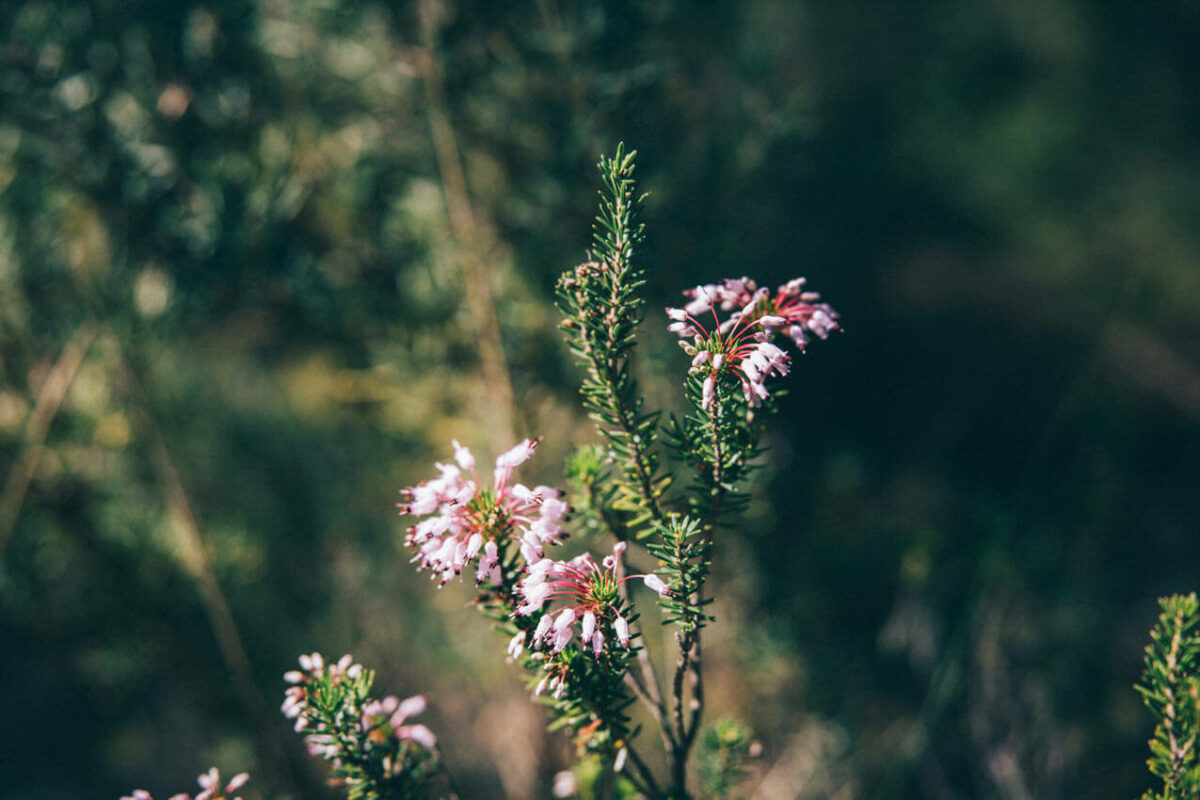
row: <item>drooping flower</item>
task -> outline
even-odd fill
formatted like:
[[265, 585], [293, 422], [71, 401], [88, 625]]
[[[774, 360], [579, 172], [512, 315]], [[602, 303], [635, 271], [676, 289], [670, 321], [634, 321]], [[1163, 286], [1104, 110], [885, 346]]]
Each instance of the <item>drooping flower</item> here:
[[[207, 772], [199, 776], [197, 780], [203, 790], [193, 797], [185, 793], [180, 793], [172, 796], [169, 800], [241, 800], [241, 798], [231, 796], [248, 781], [249, 777], [248, 773], [240, 773], [231, 778], [226, 785], [222, 788], [220, 774], [215, 766]], [[154, 800], [148, 791], [139, 789], [133, 791], [130, 795], [122, 797], [121, 800]]]
[[[614, 546], [613, 554], [604, 558], [598, 565], [589, 553], [564, 562], [546, 559], [530, 565], [526, 576], [517, 584], [517, 593], [522, 599], [515, 613], [525, 617], [541, 611], [542, 616], [528, 639], [520, 642], [532, 648], [542, 647], [558, 653], [579, 634], [580, 646], [598, 656], [614, 638], [622, 647], [628, 647], [630, 637], [627, 619], [622, 616], [619, 595], [619, 585], [632, 578], [641, 578], [647, 587], [661, 594], [671, 594], [668, 586], [656, 575], [635, 575], [618, 577], [618, 562], [626, 546], [622, 541]], [[546, 604], [555, 601], [563, 601], [556, 610], [545, 609]]]
[[780, 319], [775, 317], [739, 318], [730, 326], [715, 324], [711, 330], [685, 309], [667, 308], [668, 317], [674, 321], [670, 329], [684, 336], [693, 336], [692, 342], [682, 341], [681, 346], [693, 358], [690, 373], [705, 376], [702, 386], [702, 410], [710, 408], [715, 397], [716, 383], [723, 373], [733, 374], [740, 380], [746, 401], [756, 408], [769, 396], [764, 380], [772, 375], [787, 375], [790, 365], [790, 356], [769, 341], [769, 334], [766, 326]]
[[559, 543], [566, 536], [559, 525], [570, 509], [558, 490], [545, 486], [530, 488], [512, 481], [512, 471], [532, 455], [541, 439], [526, 439], [496, 459], [491, 488], [483, 485], [475, 466], [475, 458], [467, 448], [454, 441], [456, 464], [436, 464], [439, 477], [401, 491], [406, 501], [397, 505], [402, 513], [426, 518], [408, 529], [405, 544], [418, 550], [413, 559], [420, 569], [429, 569], [442, 586], [476, 560], [476, 583], [486, 579], [497, 585], [501, 582], [500, 560], [508, 543], [515, 542], [527, 564], [542, 559], [545, 545]]

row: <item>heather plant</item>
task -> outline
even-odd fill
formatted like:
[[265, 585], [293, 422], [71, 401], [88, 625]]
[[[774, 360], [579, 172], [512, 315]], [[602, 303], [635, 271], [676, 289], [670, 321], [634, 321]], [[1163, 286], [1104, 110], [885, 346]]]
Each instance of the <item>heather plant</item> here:
[[295, 730], [303, 735], [309, 754], [330, 762], [333, 781], [345, 787], [350, 800], [379, 800], [383, 798], [418, 798], [431, 796], [437, 791], [436, 782], [445, 776], [435, 736], [425, 725], [409, 722], [427, 708], [425, 698], [419, 694], [402, 700], [392, 694], [380, 697], [372, 693], [375, 675], [347, 655], [333, 663], [327, 663], [320, 652], [300, 656], [301, 670], [290, 671], [283, 677], [292, 686], [285, 692], [284, 715], [295, 720]]
[[[771, 381], [789, 374], [792, 356], [777, 341], [796, 351], [838, 329], [837, 314], [798, 278], [772, 292], [745, 277], [688, 288], [683, 306], [666, 310], [664, 321], [690, 361], [680, 361], [679, 382], [688, 412], [667, 416], [649, 407], [638, 386], [633, 361], [639, 327], [650, 315], [640, 294], [646, 275], [635, 259], [644, 238], [634, 174], [635, 153], [621, 147], [599, 164], [604, 185], [589, 258], [560, 277], [557, 291], [567, 342], [583, 370], [582, 400], [601, 441], [581, 448], [566, 460], [565, 489], [519, 482], [516, 470], [535, 456], [541, 437], [525, 439], [497, 457], [488, 476], [468, 446], [452, 441], [452, 460], [436, 465], [437, 476], [402, 491], [400, 512], [415, 519], [404, 539], [416, 568], [427, 572], [440, 589], [469, 575], [478, 591], [474, 606], [506, 637], [508, 660], [524, 671], [531, 693], [547, 708], [551, 728], [571, 731], [582, 767], [556, 781], [556, 793], [610, 798], [635, 793], [656, 800], [692, 797], [691, 757], [700, 734], [705, 706], [702, 638], [712, 597], [706, 586], [720, 531], [736, 528], [764, 425], [775, 406]], [[302, 659], [303, 671], [292, 672], [284, 710], [305, 734], [310, 752], [330, 761], [352, 798], [422, 797], [441, 768], [432, 733], [406, 720], [424, 707], [424, 700], [370, 699], [371, 674], [346, 658], [332, 666], [315, 654]], [[751, 751], [745, 727], [727, 721], [703, 737], [704, 762], [700, 776], [706, 796], [727, 796]], [[647, 616], [673, 628], [675, 649], [662, 663], [646, 648], [641, 611], [649, 601], [658, 607]], [[573, 532], [604, 553], [563, 554], [563, 544]], [[642, 705], [657, 731], [646, 737], [632, 707]], [[662, 747], [662, 758], [648, 754], [652, 740]]]
[[[522, 671], [533, 698], [544, 706], [552, 728], [570, 731], [579, 759], [574, 769], [554, 776], [557, 797], [678, 799], [733, 797], [761, 747], [744, 724], [730, 718], [705, 727], [703, 639], [713, 598], [708, 581], [723, 532], [736, 530], [761, 449], [761, 439], [796, 353], [839, 329], [838, 314], [798, 277], [772, 290], [745, 276], [685, 289], [681, 306], [667, 308], [661, 321], [680, 345], [679, 387], [684, 411], [666, 414], [649, 406], [637, 383], [633, 362], [640, 326], [650, 318], [640, 293], [646, 274], [635, 259], [643, 240], [632, 153], [621, 147], [599, 162], [604, 187], [587, 260], [562, 275], [556, 288], [566, 342], [583, 370], [581, 399], [600, 440], [577, 448], [566, 460], [562, 488], [521, 482], [517, 471], [536, 456], [542, 437], [525, 438], [493, 459], [490, 476], [469, 447], [453, 440], [434, 477], [401, 491], [400, 513], [413, 519], [403, 539], [413, 562], [439, 589], [472, 579], [475, 609], [503, 636], [508, 662]], [[283, 708], [312, 756], [330, 763], [330, 780], [352, 800], [457, 797], [435, 733], [413, 719], [426, 711], [426, 698], [380, 694], [373, 673], [347, 655], [334, 663], [315, 653], [300, 656], [300, 669], [289, 672]], [[1200, 605], [1195, 595], [1163, 598], [1138, 690], [1157, 719], [1148, 765], [1163, 787], [1144, 793], [1141, 800], [1192, 800], [1200, 795]], [[171, 800], [230, 800], [247, 779], [245, 772], [224, 784], [215, 768], [199, 778], [199, 795], [174, 794]], [[673, 652], [652, 652], [644, 632], [657, 622], [673, 631]], [[143, 789], [121, 800], [154, 800]], [[586, 548], [570, 551], [572, 537]]]

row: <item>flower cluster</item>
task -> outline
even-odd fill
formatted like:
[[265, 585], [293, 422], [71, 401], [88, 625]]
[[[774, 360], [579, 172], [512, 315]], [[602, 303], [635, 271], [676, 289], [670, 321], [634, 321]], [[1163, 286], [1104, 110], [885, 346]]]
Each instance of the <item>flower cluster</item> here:
[[[546, 647], [557, 654], [574, 638], [577, 626], [582, 648], [590, 648], [596, 656], [604, 650], [606, 629], [622, 647], [628, 647], [630, 637], [628, 623], [620, 611], [619, 586], [633, 577], [641, 578], [647, 587], [661, 594], [670, 594], [669, 587], [656, 575], [618, 576], [619, 560], [626, 546], [623, 541], [614, 546], [613, 554], [605, 557], [600, 565], [587, 553], [568, 561], [542, 560], [530, 566], [526, 575], [518, 584], [517, 593], [523, 600], [516, 610], [517, 615], [528, 616], [538, 612], [543, 613], [527, 642], [531, 648]], [[526, 634], [522, 631], [510, 644], [510, 650], [526, 644]], [[554, 613], [543, 608], [551, 600], [564, 600], [564, 604]]]
[[545, 545], [558, 543], [565, 537], [560, 525], [569, 509], [558, 490], [545, 486], [530, 488], [512, 481], [512, 470], [530, 458], [541, 439], [526, 439], [496, 459], [491, 488], [486, 487], [480, 479], [470, 450], [453, 441], [456, 464], [437, 464], [439, 477], [401, 491], [406, 501], [398, 505], [402, 514], [427, 517], [408, 530], [405, 544], [418, 550], [413, 559], [443, 585], [476, 559], [476, 583], [486, 579], [497, 585], [501, 583], [501, 562], [508, 544], [515, 541], [527, 564], [543, 558]]
[[[810, 333], [825, 338], [838, 327], [837, 314], [827, 303], [819, 303], [819, 293], [803, 291], [806, 279], [797, 278], [779, 287], [774, 295], [748, 278], [728, 279], [720, 284], [701, 285], [683, 292], [691, 301], [681, 308], [668, 308], [669, 330], [682, 337], [681, 346], [693, 358], [690, 373], [705, 376], [702, 386], [701, 408], [710, 409], [715, 396], [716, 384], [722, 374], [732, 374], [740, 381], [744, 397], [751, 406], [758, 407], [769, 395], [765, 385], [766, 377], [787, 375], [790, 368], [790, 356], [770, 341], [774, 333], [782, 331], [803, 351]], [[711, 312], [714, 322], [711, 330], [698, 319], [706, 312]], [[723, 322], [716, 313], [718, 309], [732, 312]]]
[[426, 725], [410, 723], [410, 719], [426, 710], [426, 699], [419, 694], [403, 700], [393, 695], [376, 697], [371, 694], [374, 675], [347, 655], [334, 663], [327, 663], [319, 652], [299, 657], [301, 670], [290, 671], [283, 676], [291, 686], [286, 690], [283, 711], [286, 716], [296, 719], [296, 731], [305, 733], [305, 742], [310, 754], [333, 763], [334, 777], [350, 785], [371, 784], [377, 793], [362, 796], [419, 796], [406, 793], [414, 787], [425, 786], [440, 769], [437, 754], [437, 738]]
[[782, 330], [803, 352], [810, 333], [824, 340], [834, 330], [838, 329], [838, 315], [829, 304], [820, 302], [820, 293], [805, 290], [807, 279], [802, 277], [794, 279], [778, 287], [773, 296], [766, 287], [759, 287], [751, 278], [743, 277], [739, 279], [727, 279], [719, 284], [700, 285], [683, 293], [692, 300], [684, 308], [694, 317], [717, 306], [722, 310], [734, 312], [724, 324], [731, 327], [739, 321], [765, 318], [764, 327], [770, 334]]
[[668, 308], [666, 313], [675, 322], [668, 328], [684, 336], [693, 336], [693, 342], [681, 341], [681, 345], [687, 354], [693, 357], [690, 373], [706, 375], [702, 386], [702, 409], [708, 410], [715, 397], [716, 382], [723, 373], [733, 374], [740, 380], [746, 402], [757, 408], [769, 396], [764, 380], [773, 375], [786, 375], [790, 367], [790, 358], [786, 353], [769, 341], [768, 322], [779, 318], [763, 317], [754, 319], [738, 318], [730, 325], [715, 325], [711, 331], [684, 309]]
[[[235, 775], [222, 789], [220, 773], [214, 766], [206, 773], [200, 775], [197, 780], [203, 790], [193, 797], [185, 793], [179, 793], [172, 796], [169, 800], [242, 800], [231, 796], [248, 781], [249, 775], [245, 772]], [[122, 797], [121, 800], [154, 800], [148, 791], [139, 789], [133, 791], [131, 795]]]

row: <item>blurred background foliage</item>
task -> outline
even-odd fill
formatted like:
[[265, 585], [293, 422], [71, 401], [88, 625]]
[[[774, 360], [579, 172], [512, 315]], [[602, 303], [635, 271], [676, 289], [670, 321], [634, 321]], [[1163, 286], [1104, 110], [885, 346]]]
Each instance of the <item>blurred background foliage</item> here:
[[[595, 159], [622, 139], [641, 150], [651, 308], [676, 300], [683, 287], [745, 273], [772, 284], [803, 273], [842, 313], [846, 331], [799, 360], [751, 511], [718, 545], [719, 624], [711, 630], [711, 717], [740, 716], [764, 744], [742, 794], [762, 798], [1060, 798], [1132, 796], [1149, 784], [1143, 761], [1152, 722], [1132, 690], [1158, 594], [1196, 588], [1200, 567], [1200, 147], [1200, 17], [1193, 3], [1038, 2], [536, 2], [280, 0], [185, 2], [37, 0], [0, 3], [0, 663], [0, 798], [115, 797], [139, 785], [166, 796], [211, 764], [254, 773], [247, 799], [332, 797], [280, 714], [281, 674], [301, 651], [354, 652], [395, 693], [428, 693], [433, 719], [465, 797], [541, 797], [571, 752], [544, 724], [461, 585], [436, 592], [407, 565], [391, 504], [459, 439], [492, 456], [526, 433], [548, 436], [525, 477], [557, 483], [566, 452], [595, 438], [575, 407], [576, 380], [550, 308], [555, 275], [583, 257], [596, 195]], [[651, 311], [641, 365], [652, 402], [671, 409], [684, 364]]]

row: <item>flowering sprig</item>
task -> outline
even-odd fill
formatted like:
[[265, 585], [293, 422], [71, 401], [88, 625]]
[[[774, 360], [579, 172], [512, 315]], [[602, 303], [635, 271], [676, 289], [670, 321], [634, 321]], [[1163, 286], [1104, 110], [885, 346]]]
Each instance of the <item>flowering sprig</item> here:
[[567, 343], [586, 373], [581, 388], [584, 407], [595, 422], [617, 465], [610, 488], [614, 495], [612, 510], [625, 517], [625, 527], [635, 530], [649, 521], [662, 519], [661, 502], [671, 483], [670, 475], [661, 473], [656, 447], [659, 413], [646, 410], [631, 368], [631, 356], [644, 302], [637, 291], [644, 285], [644, 272], [632, 258], [643, 242], [644, 227], [637, 218], [643, 196], [638, 196], [634, 179], [636, 151], [627, 151], [619, 144], [613, 157], [601, 157], [599, 168], [605, 189], [601, 193], [600, 210], [593, 228], [593, 247], [588, 260], [561, 275], [556, 291]]
[[392, 695], [377, 697], [371, 694], [375, 675], [347, 655], [330, 664], [318, 653], [299, 657], [301, 669], [285, 673], [284, 680], [289, 683], [282, 709], [286, 716], [296, 720], [296, 731], [304, 733], [308, 752], [333, 764], [333, 778], [347, 788], [350, 800], [373, 798], [393, 800], [432, 796], [437, 777], [443, 773], [435, 734], [426, 726], [408, 721], [426, 709], [425, 697], [418, 695], [402, 700]]
[[[766, 412], [773, 411], [766, 379], [787, 376], [792, 365], [788, 354], [770, 340], [782, 332], [803, 352], [811, 334], [823, 339], [839, 327], [837, 313], [814, 292], [805, 291], [806, 279], [797, 278], [779, 287], [774, 294], [745, 277], [697, 287], [683, 292], [690, 301], [681, 308], [667, 308], [668, 330], [682, 337], [681, 346], [692, 359], [684, 391], [694, 411], [680, 418], [672, 417], [666, 429], [668, 443], [695, 469], [697, 490], [687, 500], [691, 518], [681, 518], [659, 525], [660, 538], [651, 548], [678, 585], [689, 589], [666, 604], [669, 619], [676, 624], [679, 652], [671, 690], [675, 745], [671, 760], [676, 784], [686, 781], [685, 762], [700, 725], [704, 699], [700, 634], [706, 621], [704, 583], [712, 555], [715, 535], [723, 517], [744, 507], [749, 498], [739, 487], [754, 467]], [[718, 311], [729, 313], [723, 320]]]
[[442, 585], [461, 573], [467, 564], [476, 560], [476, 584], [488, 579], [494, 586], [503, 584], [501, 565], [509, 545], [515, 543], [526, 563], [542, 559], [545, 545], [559, 543], [565, 535], [560, 525], [569, 509], [558, 490], [545, 486], [529, 487], [512, 481], [513, 470], [532, 456], [541, 439], [526, 439], [496, 459], [491, 487], [486, 487], [477, 472], [475, 459], [469, 449], [453, 441], [456, 464], [437, 464], [438, 477], [401, 491], [406, 501], [397, 505], [403, 514], [427, 517], [408, 529], [405, 544], [418, 550], [413, 559]]
[[[628, 742], [637, 734], [624, 710], [635, 701], [626, 683], [630, 662], [645, 652], [634, 644], [636, 616], [627, 605], [624, 586], [634, 577], [659, 594], [669, 594], [669, 587], [655, 574], [624, 576], [620, 558], [627, 545], [620, 541], [599, 564], [587, 553], [563, 562], [523, 548], [521, 558], [505, 556], [507, 544], [517, 539], [524, 546], [536, 521], [519, 505], [527, 495], [536, 495], [542, 508], [552, 502], [559, 504], [549, 515], [557, 524], [569, 507], [556, 492], [545, 487], [529, 490], [511, 487], [509, 472], [532, 447], [527, 442], [497, 460], [493, 497], [508, 505], [495, 518], [501, 523], [479, 523], [476, 509], [461, 510], [475, 502], [478, 482], [465, 479], [462, 470], [473, 470], [474, 462], [466, 448], [455, 442], [457, 465], [437, 465], [443, 477], [404, 491], [410, 501], [401, 508], [410, 513], [438, 511], [437, 519], [452, 520], [435, 529], [420, 529], [428, 520], [409, 530], [409, 542], [420, 536], [441, 536], [442, 548], [450, 541], [466, 562], [484, 535], [483, 558], [488, 558], [487, 546], [498, 544], [498, 567], [481, 562], [479, 572], [493, 584], [477, 598], [476, 607], [509, 634], [508, 657], [530, 672], [532, 693], [547, 705], [554, 720], [552, 728], [569, 727], [582, 751], [607, 759], [638, 788], [647, 790], [648, 796], [659, 797], [652, 773]], [[556, 523], [554, 543], [567, 536]], [[343, 675], [352, 667], [340, 663], [334, 672]], [[329, 742], [322, 737], [316, 744], [323, 749]]]
[[[551, 583], [565, 585], [561, 571], [573, 569], [585, 574], [590, 556], [559, 563], [545, 557], [543, 545], [560, 543], [567, 536], [560, 526], [570, 508], [558, 491], [542, 485], [531, 489], [512, 481], [512, 470], [529, 458], [540, 440], [526, 440], [497, 458], [491, 488], [483, 488], [470, 450], [454, 441], [455, 464], [438, 464], [439, 477], [403, 491], [402, 513], [427, 517], [409, 529], [405, 544], [416, 547], [418, 569], [430, 569], [443, 585], [477, 557], [477, 584], [487, 580], [495, 591], [484, 592], [477, 605], [511, 634], [509, 656], [536, 675], [537, 695], [545, 691], [556, 721], [578, 732], [580, 745], [590, 752], [615, 758], [631, 734], [624, 710], [633, 700], [623, 685], [628, 659], [638, 649], [629, 647], [631, 617], [618, 603], [593, 609], [593, 625], [582, 648], [569, 646], [559, 627], [559, 647], [545, 647], [536, 640], [554, 622], [530, 604], [518, 613], [518, 608], [534, 593], [537, 580], [551, 578], [542, 591], [552, 592]], [[597, 598], [602, 582], [607, 581], [614, 600], [623, 581], [615, 578], [610, 565], [592, 577]], [[602, 648], [605, 639], [622, 643], [623, 652]], [[652, 587], [666, 588], [655, 575], [640, 576]], [[509, 555], [510, 545], [516, 543], [521, 559]], [[588, 625], [586, 611], [578, 614], [580, 625]], [[329, 744], [321, 738], [316, 743], [321, 749]], [[585, 651], [591, 663], [582, 663]]]
[[[249, 777], [248, 773], [239, 773], [232, 778], [222, 787], [220, 774], [217, 768], [213, 767], [207, 772], [198, 776], [197, 781], [203, 790], [194, 796], [184, 793], [178, 793], [171, 796], [168, 800], [241, 800], [241, 797], [233, 797], [234, 793], [248, 781]], [[122, 797], [121, 800], [153, 800], [152, 794], [145, 790], [139, 789], [133, 791], [130, 795]]]

